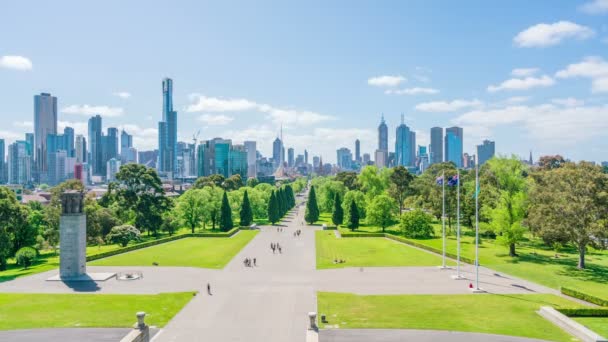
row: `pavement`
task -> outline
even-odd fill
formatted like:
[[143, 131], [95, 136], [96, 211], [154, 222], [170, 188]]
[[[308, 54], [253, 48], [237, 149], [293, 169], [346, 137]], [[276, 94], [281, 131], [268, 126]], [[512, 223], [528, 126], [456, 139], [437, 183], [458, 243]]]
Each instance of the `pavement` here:
[[[124, 328], [59, 328], [55, 329], [34, 329], [22, 330], [0, 331], [0, 341], [22, 342], [43, 341], [80, 342], [84, 341], [91, 342], [114, 342], [119, 341], [132, 329]], [[153, 336], [158, 333], [158, 329], [151, 329], [149, 333]]]

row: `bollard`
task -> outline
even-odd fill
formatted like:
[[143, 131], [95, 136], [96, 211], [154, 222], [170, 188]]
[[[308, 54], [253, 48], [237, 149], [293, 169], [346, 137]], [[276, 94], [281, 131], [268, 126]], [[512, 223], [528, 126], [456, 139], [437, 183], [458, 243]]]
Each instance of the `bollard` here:
[[137, 312], [136, 316], [137, 318], [137, 328], [141, 330], [146, 327], [145, 321], [144, 321], [146, 314], [145, 312]]
[[308, 314], [310, 322], [309, 330], [316, 330], [317, 328], [316, 321], [317, 313], [315, 312], [309, 312]]

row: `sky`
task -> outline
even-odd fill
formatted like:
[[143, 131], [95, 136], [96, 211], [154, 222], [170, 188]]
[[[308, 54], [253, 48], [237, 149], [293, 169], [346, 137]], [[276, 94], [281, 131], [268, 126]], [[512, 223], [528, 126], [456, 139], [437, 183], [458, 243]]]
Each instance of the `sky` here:
[[464, 151], [472, 154], [483, 139], [495, 140], [497, 153], [525, 157], [559, 153], [573, 160], [608, 161], [608, 0], [482, 1], [144, 1], [4, 1], [0, 13], [0, 137], [11, 143], [33, 129], [33, 95], [48, 91], [59, 98], [59, 127], [73, 126], [77, 133], [86, 135], [88, 117], [100, 113], [105, 127], [119, 127], [134, 135], [134, 144], [140, 151], [157, 148], [157, 126], [162, 114], [162, 79], [169, 76], [174, 82], [174, 106], [178, 113], [178, 138], [189, 143], [200, 130], [199, 141], [217, 137], [230, 138], [235, 143], [256, 139], [260, 153], [271, 157], [272, 143], [282, 124], [285, 147], [294, 147], [297, 156], [307, 149], [311, 155], [321, 155], [324, 161], [335, 162], [337, 148], [348, 147], [354, 152], [354, 140], [360, 138], [362, 153], [373, 153], [377, 146], [377, 127], [383, 114], [389, 127], [389, 149], [394, 150], [395, 129], [404, 115], [405, 124], [417, 132], [417, 144], [428, 145], [430, 127], [459, 125], [464, 128]]

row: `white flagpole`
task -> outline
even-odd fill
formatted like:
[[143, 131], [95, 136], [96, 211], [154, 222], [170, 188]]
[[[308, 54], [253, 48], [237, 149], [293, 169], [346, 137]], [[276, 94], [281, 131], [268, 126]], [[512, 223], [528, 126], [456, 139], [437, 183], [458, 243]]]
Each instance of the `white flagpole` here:
[[452, 277], [457, 280], [464, 279], [461, 275], [460, 268], [460, 253], [461, 249], [460, 242], [460, 175], [458, 167], [457, 170], [457, 215], [456, 213], [457, 221], [457, 273], [455, 277]]
[[443, 249], [442, 262], [442, 268], [447, 268], [446, 263], [446, 247], [445, 216], [445, 171], [443, 171], [442, 176], [442, 240]]
[[477, 162], [476, 165], [476, 171], [475, 194], [475, 218], [476, 222], [475, 247], [475, 258], [476, 278], [476, 282], [475, 289], [477, 292], [481, 292], [479, 285], [479, 248], [478, 250], [479, 242], [479, 222], [478, 209], [479, 185], [479, 167]]

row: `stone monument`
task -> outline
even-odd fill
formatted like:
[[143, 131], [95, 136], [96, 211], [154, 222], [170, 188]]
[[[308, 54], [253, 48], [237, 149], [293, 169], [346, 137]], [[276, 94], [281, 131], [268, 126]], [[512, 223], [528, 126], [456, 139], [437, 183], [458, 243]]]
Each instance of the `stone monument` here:
[[86, 216], [83, 210], [84, 193], [73, 190], [68, 190], [61, 195], [62, 211], [60, 219], [60, 278], [64, 280], [76, 279], [86, 276]]

